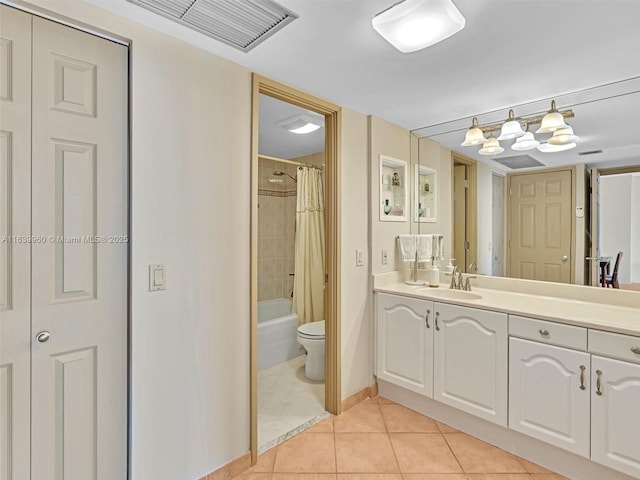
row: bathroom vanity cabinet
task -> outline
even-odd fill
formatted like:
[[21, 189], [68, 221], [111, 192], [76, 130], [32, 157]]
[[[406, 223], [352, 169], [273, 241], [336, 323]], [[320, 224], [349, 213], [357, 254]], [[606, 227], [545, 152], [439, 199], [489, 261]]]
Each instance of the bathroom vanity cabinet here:
[[[377, 353], [376, 374], [379, 379], [429, 398], [428, 405], [437, 412], [443, 404], [503, 427], [505, 432], [518, 432], [636, 478], [640, 479], [640, 336], [627, 335], [496, 311], [388, 293], [377, 292], [376, 297], [376, 335]], [[413, 398], [413, 407], [419, 399]]]

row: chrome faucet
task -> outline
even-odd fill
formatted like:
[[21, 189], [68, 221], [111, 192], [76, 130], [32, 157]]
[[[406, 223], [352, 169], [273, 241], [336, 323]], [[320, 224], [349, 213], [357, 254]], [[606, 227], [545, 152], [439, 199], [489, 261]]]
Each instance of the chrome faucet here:
[[451, 277], [450, 289], [457, 289], [459, 288], [456, 281], [456, 274], [460, 275], [459, 274], [459, 268], [457, 265], [453, 267], [453, 271], [449, 274]]

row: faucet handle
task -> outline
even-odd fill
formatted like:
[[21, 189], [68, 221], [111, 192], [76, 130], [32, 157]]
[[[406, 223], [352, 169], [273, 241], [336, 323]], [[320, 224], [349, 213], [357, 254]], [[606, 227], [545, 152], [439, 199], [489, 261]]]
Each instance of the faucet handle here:
[[464, 290], [467, 291], [471, 291], [471, 286], [470, 281], [471, 279], [475, 279], [478, 277], [474, 276], [469, 275], [471, 276], [466, 276], [465, 279]]

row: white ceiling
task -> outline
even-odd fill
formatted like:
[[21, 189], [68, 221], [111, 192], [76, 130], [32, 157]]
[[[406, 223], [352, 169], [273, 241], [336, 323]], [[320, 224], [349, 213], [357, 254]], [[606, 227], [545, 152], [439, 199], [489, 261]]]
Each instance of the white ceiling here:
[[[453, 0], [466, 19], [466, 27], [458, 34], [432, 47], [410, 54], [399, 53], [370, 27], [373, 16], [397, 0], [278, 0], [282, 5], [298, 14], [299, 18], [248, 53], [243, 53], [122, 0], [84, 0], [195, 45], [261, 73], [365, 114], [371, 114], [410, 129], [461, 119], [492, 111], [510, 107], [640, 75], [640, 1], [634, 0]], [[608, 120], [607, 102], [600, 102], [597, 108], [577, 109], [572, 124], [584, 141], [593, 136], [608, 136], [615, 130]], [[626, 153], [636, 156], [638, 140], [637, 127], [630, 138], [621, 139], [616, 155], [618, 163], [631, 162]], [[616, 107], [633, 108], [628, 102], [619, 101]]]

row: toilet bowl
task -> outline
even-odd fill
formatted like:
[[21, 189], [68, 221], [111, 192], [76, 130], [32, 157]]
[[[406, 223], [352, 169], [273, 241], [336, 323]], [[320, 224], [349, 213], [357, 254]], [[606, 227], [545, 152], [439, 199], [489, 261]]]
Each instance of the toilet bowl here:
[[305, 364], [305, 375], [309, 380], [318, 381], [324, 380], [325, 366], [325, 320], [308, 323], [299, 326], [297, 330], [297, 342], [306, 350], [307, 354]]

